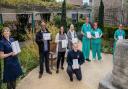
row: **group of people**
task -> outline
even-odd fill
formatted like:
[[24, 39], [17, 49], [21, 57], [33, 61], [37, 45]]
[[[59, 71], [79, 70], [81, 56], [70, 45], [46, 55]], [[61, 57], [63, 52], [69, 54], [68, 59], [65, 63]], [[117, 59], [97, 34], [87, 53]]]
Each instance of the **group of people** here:
[[[66, 32], [65, 34], [64, 28], [65, 27], [61, 26], [59, 31], [56, 35], [55, 40], [56, 46], [57, 44], [56, 49], [57, 58], [56, 69], [56, 73], [60, 73], [59, 72], [60, 67], [63, 71], [64, 70], [64, 66], [65, 56], [68, 48], [68, 51], [69, 49], [67, 56], [67, 63], [68, 65], [67, 72], [69, 76], [71, 81], [73, 81], [73, 73], [75, 73], [77, 77], [78, 80], [81, 80], [82, 78], [81, 70], [79, 65], [83, 64], [84, 62], [84, 57], [82, 52], [78, 50], [78, 40], [77, 35], [74, 29], [74, 25], [72, 23], [69, 30], [66, 35]], [[44, 64], [45, 62], [46, 71], [48, 74], [52, 74], [52, 73], [49, 67], [49, 58], [50, 44], [50, 40], [52, 39], [46, 40], [45, 40], [44, 36], [46, 33], [50, 33], [46, 27], [46, 23], [44, 22], [45, 21], [41, 22], [41, 29], [38, 33], [37, 31], [36, 38], [36, 42], [39, 48], [40, 61], [40, 65], [39, 78], [41, 78], [43, 74], [44, 70]], [[79, 67], [75, 69], [73, 67], [73, 60], [76, 60]]]
[[101, 29], [99, 28], [98, 27], [98, 23], [96, 22], [95, 21], [92, 28], [91, 25], [89, 23], [89, 18], [86, 18], [86, 22], [87, 23], [83, 24], [81, 33], [83, 34], [82, 45], [82, 51], [84, 55], [85, 60], [87, 61], [91, 61], [90, 58], [90, 49], [92, 46], [92, 52], [93, 60], [96, 60], [96, 56], [97, 56], [99, 61], [100, 60], [102, 59], [101, 54], [101, 48], [102, 38], [101, 40], [102, 34], [103, 34]]
[[[85, 61], [91, 61], [90, 58], [90, 49], [92, 46], [92, 54], [93, 58], [91, 59], [96, 60], [98, 57], [98, 61], [102, 59], [101, 54], [101, 47], [102, 39], [101, 39], [103, 34], [101, 29], [99, 28], [98, 27], [98, 23], [96, 22], [94, 22], [93, 28], [89, 23], [89, 18], [86, 18], [86, 20], [81, 29], [81, 34], [83, 35], [82, 42], [82, 51], [78, 49], [78, 43], [79, 41], [73, 24], [72, 23], [69, 30], [66, 34], [62, 25], [60, 28], [59, 33], [57, 33], [55, 39], [55, 43], [57, 44], [56, 49], [57, 58], [56, 69], [56, 73], [60, 73], [59, 72], [60, 67], [63, 71], [64, 70], [64, 66], [65, 56], [68, 48], [67, 59], [67, 74], [69, 75], [70, 81], [73, 81], [73, 74], [75, 74], [78, 80], [81, 80], [82, 79], [81, 66]], [[4, 27], [2, 31], [2, 39], [0, 42], [0, 58], [4, 59], [4, 65], [3, 80], [6, 84], [7, 82], [7, 89], [16, 89], [16, 80], [21, 74], [22, 76], [22, 70], [20, 64], [18, 60], [18, 56], [13, 51], [11, 44], [14, 40], [11, 36], [10, 30], [8, 27]], [[46, 35], [46, 33], [50, 33], [46, 27], [46, 24], [43, 20], [41, 23], [41, 29], [40, 31], [36, 33], [36, 38], [35, 40], [39, 48], [40, 66], [39, 74], [39, 78], [41, 78], [44, 72], [44, 65], [45, 63], [45, 68], [47, 73], [49, 74], [53, 74], [52, 73], [49, 67], [49, 60], [50, 42], [53, 39], [46, 40], [45, 38], [44, 40], [44, 35]], [[115, 43], [114, 49], [115, 49], [117, 41], [125, 39], [125, 31], [123, 30], [123, 26], [124, 25], [120, 24], [114, 35]]]
[[[86, 18], [86, 22], [87, 23], [83, 24], [81, 32], [83, 36], [82, 43], [82, 52], [79, 48], [78, 50], [78, 41], [79, 43], [78, 37], [73, 24], [70, 25], [70, 28], [66, 34], [63, 26], [61, 26], [59, 31], [56, 35], [55, 40], [56, 45], [57, 43], [56, 50], [57, 58], [56, 69], [56, 73], [60, 73], [59, 72], [60, 67], [63, 71], [64, 68], [65, 54], [67, 58], [67, 65], [68, 63], [67, 72], [69, 76], [71, 81], [73, 81], [73, 74], [75, 73], [78, 80], [80, 80], [82, 79], [82, 75], [80, 65], [82, 65], [85, 61], [92, 61], [89, 59], [90, 49], [90, 44], [92, 47], [93, 60], [96, 60], [96, 56], [98, 56], [98, 60], [100, 60], [102, 59], [101, 54], [101, 42], [102, 32], [100, 28], [98, 28], [98, 24], [96, 21], [94, 24], [93, 29], [89, 23], [89, 18]], [[41, 23], [41, 29], [36, 35], [36, 43], [38, 44], [40, 57], [40, 67], [39, 78], [41, 78], [43, 74], [44, 68], [44, 61], [45, 63], [46, 71], [48, 74], [52, 74], [49, 67], [49, 59], [50, 41], [52, 39], [46, 40], [44, 40], [44, 36], [43, 35], [47, 33], [50, 33], [46, 27], [46, 24], [43, 20]], [[79, 67], [75, 68], [74, 67], [75, 60]], [[68, 49], [68, 53], [67, 51]]]

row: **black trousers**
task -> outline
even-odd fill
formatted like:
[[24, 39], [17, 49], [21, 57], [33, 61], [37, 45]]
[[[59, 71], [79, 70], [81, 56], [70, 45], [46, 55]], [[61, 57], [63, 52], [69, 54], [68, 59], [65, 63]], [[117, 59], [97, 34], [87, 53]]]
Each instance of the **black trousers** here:
[[14, 81], [7, 82], [7, 89], [16, 89], [16, 80]]
[[61, 63], [61, 67], [63, 67], [64, 63], [65, 56], [65, 52], [58, 52], [57, 61], [57, 69], [59, 69], [60, 65], [60, 61]]
[[49, 72], [50, 71], [49, 66], [49, 52], [48, 51], [46, 52], [40, 53], [40, 62], [39, 60], [40, 64], [40, 69], [39, 73], [42, 74], [43, 74], [44, 70], [44, 62], [45, 64], [46, 72]]
[[75, 74], [77, 79], [79, 80], [83, 79], [82, 78], [81, 68], [73, 70], [72, 68], [73, 67], [68, 65], [67, 70], [68, 76], [69, 74], [70, 79], [73, 79], [73, 74]]

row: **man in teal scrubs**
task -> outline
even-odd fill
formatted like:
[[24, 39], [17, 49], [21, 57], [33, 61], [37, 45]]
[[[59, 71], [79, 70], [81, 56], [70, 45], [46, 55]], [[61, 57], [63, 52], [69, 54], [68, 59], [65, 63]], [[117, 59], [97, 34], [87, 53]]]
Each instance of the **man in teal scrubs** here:
[[84, 57], [84, 58], [86, 61], [90, 61], [89, 57], [90, 55], [90, 45], [91, 33], [91, 29], [92, 29], [90, 24], [89, 23], [89, 19], [90, 18], [86, 17], [86, 22], [83, 24], [81, 33], [82, 33], [83, 36], [82, 41], [82, 50]]
[[101, 54], [101, 45], [102, 39], [101, 41], [102, 33], [102, 32], [100, 28], [98, 28], [98, 24], [96, 21], [94, 24], [94, 29], [92, 31], [92, 50], [93, 60], [96, 60], [96, 54], [98, 58], [98, 60], [101, 60], [102, 59]]
[[115, 31], [114, 36], [114, 40], [115, 40], [114, 44], [114, 48], [113, 53], [114, 53], [116, 46], [116, 44], [118, 40], [122, 40], [125, 39], [125, 31], [123, 30], [123, 26], [124, 25], [120, 24], [118, 29]]

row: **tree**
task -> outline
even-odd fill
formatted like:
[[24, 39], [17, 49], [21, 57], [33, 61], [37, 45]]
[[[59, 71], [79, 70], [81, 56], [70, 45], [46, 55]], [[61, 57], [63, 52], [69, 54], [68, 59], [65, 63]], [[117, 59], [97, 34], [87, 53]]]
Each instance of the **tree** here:
[[99, 15], [98, 20], [99, 26], [103, 31], [104, 25], [104, 5], [102, 0], [100, 2], [99, 11]]
[[17, 39], [21, 41], [24, 41], [25, 40], [24, 36], [25, 38], [26, 32], [26, 28], [29, 22], [29, 19], [30, 15], [26, 14], [17, 14], [18, 27], [17, 25], [18, 29], [17, 27]]
[[67, 27], [66, 16], [66, 0], [64, 0], [62, 4], [62, 10], [61, 21], [61, 25], [64, 26], [65, 32], [67, 31]]

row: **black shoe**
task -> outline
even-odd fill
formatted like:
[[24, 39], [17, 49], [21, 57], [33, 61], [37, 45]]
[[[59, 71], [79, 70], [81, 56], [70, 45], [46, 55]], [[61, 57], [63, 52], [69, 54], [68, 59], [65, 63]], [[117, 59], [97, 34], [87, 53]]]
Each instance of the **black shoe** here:
[[49, 74], [52, 74], [52, 72], [50, 71], [46, 72]]
[[86, 61], [90, 62], [92, 61], [88, 58], [87, 57]]
[[73, 78], [70, 78], [70, 81], [73, 82]]
[[39, 79], [42, 78], [42, 74], [39, 74]]
[[57, 70], [56, 73], [59, 73], [59, 70]]
[[61, 67], [62, 70], [64, 70], [64, 67]]

